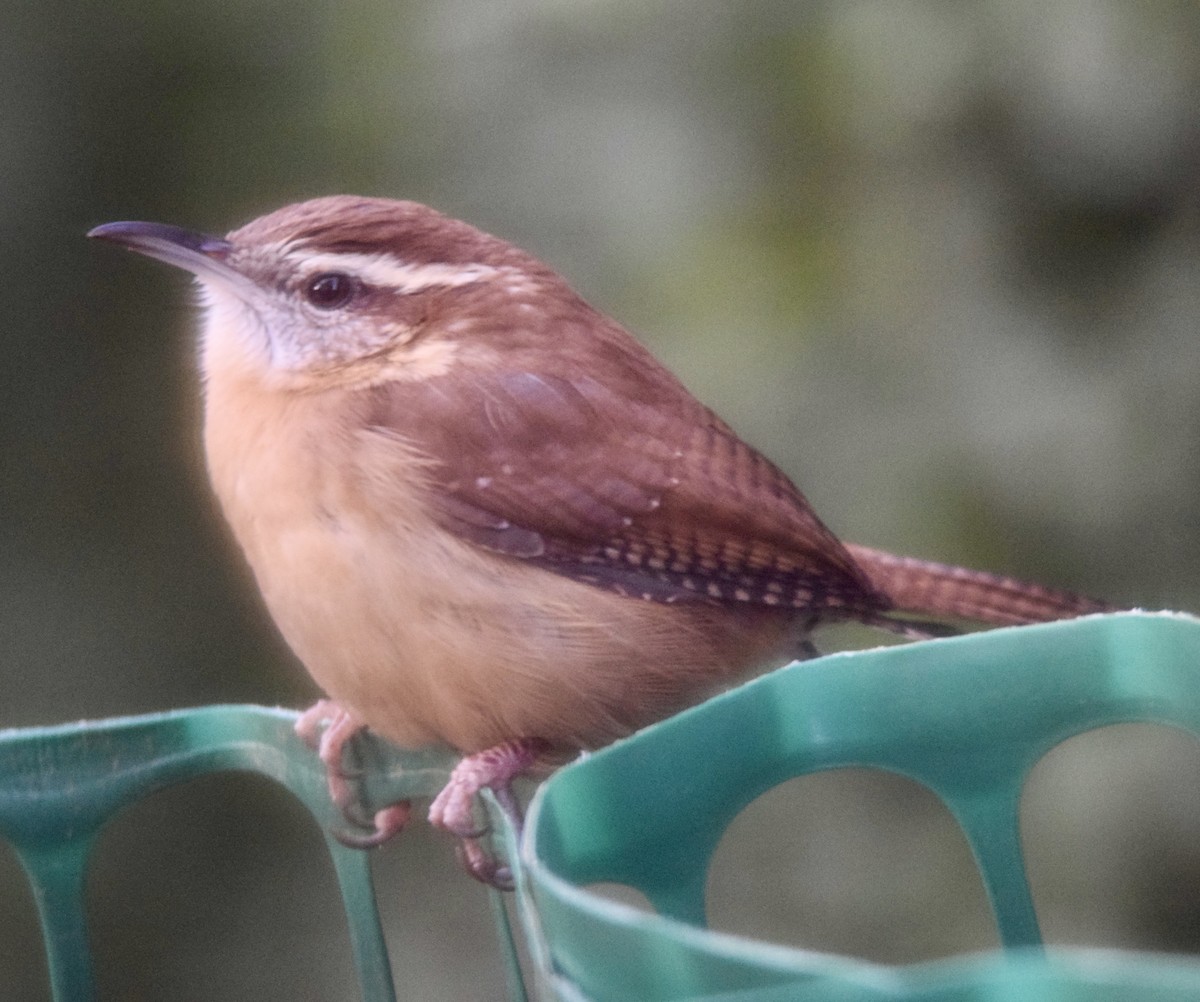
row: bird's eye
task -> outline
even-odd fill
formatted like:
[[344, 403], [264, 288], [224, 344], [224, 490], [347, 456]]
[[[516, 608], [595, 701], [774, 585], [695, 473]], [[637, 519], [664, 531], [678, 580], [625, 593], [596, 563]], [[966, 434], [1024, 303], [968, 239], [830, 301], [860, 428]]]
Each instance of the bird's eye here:
[[347, 274], [336, 272], [328, 272], [319, 274], [308, 280], [303, 289], [304, 296], [311, 305], [323, 310], [332, 310], [345, 306], [353, 296], [357, 287], [356, 280]]

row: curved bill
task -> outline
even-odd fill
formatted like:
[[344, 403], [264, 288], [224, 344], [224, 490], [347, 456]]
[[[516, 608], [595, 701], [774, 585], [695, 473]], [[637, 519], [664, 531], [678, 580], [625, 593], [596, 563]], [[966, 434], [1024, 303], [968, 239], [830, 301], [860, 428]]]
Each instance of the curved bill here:
[[246, 282], [245, 277], [225, 262], [234, 249], [227, 240], [165, 224], [136, 221], [105, 223], [89, 231], [86, 236], [115, 243], [137, 252], [191, 272], [201, 278], [223, 279], [235, 282]]

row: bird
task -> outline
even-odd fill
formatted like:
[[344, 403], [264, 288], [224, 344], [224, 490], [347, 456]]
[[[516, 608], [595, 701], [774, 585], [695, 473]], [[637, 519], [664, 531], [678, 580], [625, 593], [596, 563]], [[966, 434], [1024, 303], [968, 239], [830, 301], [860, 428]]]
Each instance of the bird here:
[[1108, 603], [990, 573], [906, 557], [838, 540], [788, 476], [700, 401], [622, 325], [590, 305], [553, 268], [513, 244], [416, 202], [338, 194], [287, 205], [220, 237], [159, 223], [115, 221], [87, 234], [184, 269], [198, 280], [205, 453], [212, 486], [276, 626], [326, 697], [299, 718], [298, 731], [321, 752], [333, 796], [361, 829], [353, 844], [378, 845], [408, 822], [410, 804], [391, 804], [368, 819], [353, 811], [344, 746], [365, 728], [404, 748], [440, 743], [464, 756], [429, 809], [432, 823], [456, 835], [469, 873], [500, 886], [509, 875], [481, 847], [472, 802], [487, 787], [514, 811], [511, 784], [682, 710], [742, 678], [813, 654], [812, 631], [822, 624], [855, 621], [917, 639], [937, 636], [944, 618], [1010, 626], [1112, 610]]

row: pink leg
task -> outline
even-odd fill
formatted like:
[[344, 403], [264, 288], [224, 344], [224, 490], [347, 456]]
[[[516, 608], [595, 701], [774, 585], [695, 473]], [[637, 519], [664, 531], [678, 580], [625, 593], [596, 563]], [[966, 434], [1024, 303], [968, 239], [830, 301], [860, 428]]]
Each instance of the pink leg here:
[[323, 698], [303, 713], [296, 722], [295, 731], [305, 743], [316, 750], [326, 769], [326, 778], [331, 798], [349, 822], [359, 828], [368, 828], [367, 833], [334, 832], [335, 838], [348, 846], [365, 849], [380, 845], [403, 829], [411, 813], [411, 804], [404, 800], [377, 811], [369, 823], [364, 821], [361, 802], [349, 779], [354, 777], [343, 768], [343, 757], [346, 744], [366, 727], [334, 701]]
[[432, 802], [429, 813], [431, 824], [461, 838], [460, 856], [469, 874], [485, 883], [511, 890], [511, 874], [482, 848], [477, 841], [487, 832], [478, 827], [474, 818], [473, 804], [475, 796], [485, 788], [491, 788], [519, 831], [521, 819], [518, 806], [511, 788], [513, 780], [528, 770], [549, 750], [548, 742], [535, 738], [517, 738], [466, 757], [454, 768], [448, 783]]

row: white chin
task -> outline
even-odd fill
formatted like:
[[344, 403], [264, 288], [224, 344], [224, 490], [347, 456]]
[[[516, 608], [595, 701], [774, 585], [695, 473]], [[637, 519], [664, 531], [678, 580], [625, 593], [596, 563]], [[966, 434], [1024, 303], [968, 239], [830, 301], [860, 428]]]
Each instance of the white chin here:
[[202, 316], [200, 334], [200, 355], [202, 368], [207, 377], [217, 372], [268, 379], [273, 369], [272, 346], [268, 328], [258, 311], [252, 307], [228, 283], [203, 276], [197, 280]]

